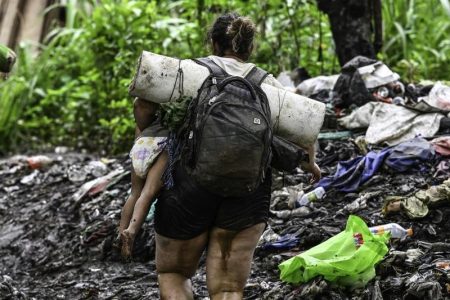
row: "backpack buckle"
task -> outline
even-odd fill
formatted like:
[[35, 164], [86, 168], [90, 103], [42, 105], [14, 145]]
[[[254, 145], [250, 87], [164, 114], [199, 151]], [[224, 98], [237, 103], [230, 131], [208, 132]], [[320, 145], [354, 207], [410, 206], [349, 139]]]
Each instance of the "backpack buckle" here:
[[217, 80], [216, 77], [212, 77], [212, 82], [215, 86], [217, 84]]
[[214, 104], [214, 102], [215, 102], [217, 97], [215, 96], [208, 101], [208, 105], [212, 106], [210, 105]]

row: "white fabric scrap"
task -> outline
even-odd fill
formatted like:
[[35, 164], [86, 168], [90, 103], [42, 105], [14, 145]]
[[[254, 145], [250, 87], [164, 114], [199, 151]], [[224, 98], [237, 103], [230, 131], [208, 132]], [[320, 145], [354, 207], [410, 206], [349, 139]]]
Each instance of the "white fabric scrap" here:
[[408, 109], [404, 107], [380, 102], [370, 102], [357, 109], [347, 116], [340, 119], [339, 124], [347, 129], [368, 128], [365, 137], [368, 144], [376, 144], [385, 143], [389, 145], [395, 145], [413, 138], [419, 135], [425, 138], [434, 136], [439, 129], [440, 122], [444, 115], [439, 113], [421, 113]]

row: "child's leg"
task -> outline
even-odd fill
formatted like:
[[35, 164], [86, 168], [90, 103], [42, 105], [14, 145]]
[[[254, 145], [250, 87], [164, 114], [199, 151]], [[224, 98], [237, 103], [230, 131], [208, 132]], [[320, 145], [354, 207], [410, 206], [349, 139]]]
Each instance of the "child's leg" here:
[[149, 171], [142, 191], [134, 207], [131, 219], [128, 228], [123, 231], [122, 236], [123, 241], [122, 254], [125, 256], [131, 256], [133, 243], [134, 243], [134, 237], [141, 227], [148, 213], [150, 206], [158, 192], [159, 192], [163, 185], [161, 178], [167, 165], [168, 157], [167, 152], [163, 151], [156, 160], [156, 161]]
[[129, 226], [130, 222], [136, 202], [141, 194], [145, 182], [144, 179], [137, 176], [132, 167], [131, 176], [131, 193], [127, 200], [122, 209], [120, 222], [119, 227], [119, 232], [121, 235], [123, 231]]

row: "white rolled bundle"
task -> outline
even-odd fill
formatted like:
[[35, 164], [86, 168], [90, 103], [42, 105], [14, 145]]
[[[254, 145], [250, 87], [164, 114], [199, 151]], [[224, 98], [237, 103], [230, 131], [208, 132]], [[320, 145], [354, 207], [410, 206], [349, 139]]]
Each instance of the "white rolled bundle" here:
[[[168, 102], [172, 99], [177, 99], [180, 95], [179, 86], [179, 82], [176, 83], [179, 68], [183, 69], [183, 94], [186, 96], [196, 97], [199, 89], [203, 82], [209, 75], [208, 69], [191, 60], [181, 60], [143, 51], [138, 64], [136, 73], [128, 91], [131, 96], [158, 103]], [[291, 92], [286, 90], [271, 86], [263, 83], [261, 87], [266, 94], [269, 101], [271, 112], [271, 120], [274, 127], [274, 133], [303, 147], [307, 147], [313, 144], [317, 138], [325, 116], [325, 105], [319, 102]]]

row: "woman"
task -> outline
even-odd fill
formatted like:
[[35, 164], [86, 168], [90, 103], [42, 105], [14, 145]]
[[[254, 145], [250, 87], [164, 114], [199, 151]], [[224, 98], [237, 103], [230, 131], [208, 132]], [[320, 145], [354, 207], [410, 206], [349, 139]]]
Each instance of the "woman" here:
[[[156, 250], [156, 265], [161, 299], [193, 299], [190, 279], [195, 273], [202, 253], [207, 247], [206, 263], [208, 291], [212, 299], [242, 299], [244, 289], [249, 273], [254, 250], [268, 220], [271, 189], [271, 181], [270, 170], [264, 181], [250, 197], [226, 199], [211, 194], [197, 186], [186, 174], [181, 167], [176, 166], [174, 174], [175, 184], [172, 189], [161, 192], [155, 212]], [[212, 44], [213, 54], [210, 58], [230, 75], [244, 76], [255, 66], [247, 62], [253, 49], [253, 40], [255, 33], [255, 26], [250, 19], [242, 17], [235, 13], [229, 13], [219, 17], [213, 25], [209, 33], [209, 40]], [[320, 179], [320, 170], [313, 161], [304, 168], [312, 173], [315, 180]], [[283, 87], [272, 76], [268, 76], [263, 83]]]

